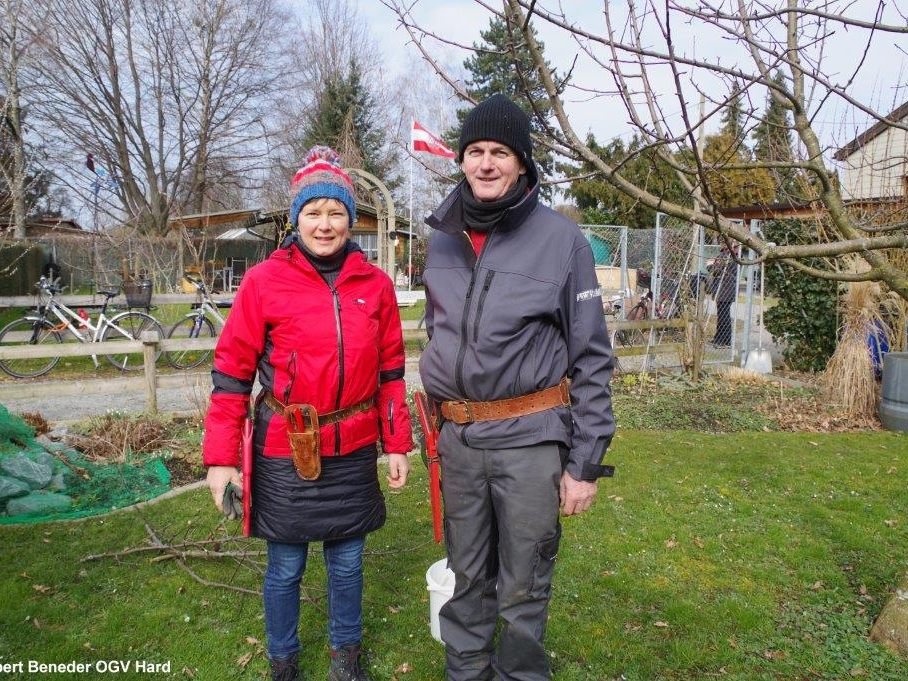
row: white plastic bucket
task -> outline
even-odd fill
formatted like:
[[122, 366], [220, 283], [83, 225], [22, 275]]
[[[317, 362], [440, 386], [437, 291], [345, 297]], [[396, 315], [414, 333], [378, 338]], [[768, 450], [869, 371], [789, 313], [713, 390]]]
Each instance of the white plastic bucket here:
[[455, 580], [454, 573], [446, 567], [447, 559], [442, 559], [432, 564], [427, 571], [426, 576], [427, 588], [429, 592], [430, 622], [430, 630], [432, 637], [443, 643], [440, 633], [439, 614], [440, 609], [453, 595]]

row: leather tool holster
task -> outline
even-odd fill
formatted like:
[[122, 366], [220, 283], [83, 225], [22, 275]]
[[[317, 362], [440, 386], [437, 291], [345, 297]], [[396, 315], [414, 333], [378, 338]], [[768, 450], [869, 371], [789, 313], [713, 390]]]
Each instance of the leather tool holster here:
[[293, 464], [299, 476], [305, 480], [316, 480], [321, 474], [320, 436], [318, 414], [313, 405], [301, 404], [288, 404], [284, 409], [284, 416], [286, 420], [289, 440], [291, 448]]
[[371, 409], [374, 404], [374, 398], [370, 398], [352, 406], [319, 415], [314, 405], [294, 403], [285, 405], [269, 392], [263, 391], [263, 400], [268, 407], [276, 413], [283, 415], [286, 421], [288, 437], [294, 465], [301, 478], [305, 480], [317, 480], [321, 473], [320, 434], [320, 427], [337, 423], [355, 414]]

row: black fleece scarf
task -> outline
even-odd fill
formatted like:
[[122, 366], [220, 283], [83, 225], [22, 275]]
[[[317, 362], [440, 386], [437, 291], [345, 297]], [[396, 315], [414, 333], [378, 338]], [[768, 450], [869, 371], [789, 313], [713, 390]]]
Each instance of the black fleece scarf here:
[[520, 175], [514, 188], [498, 200], [487, 202], [478, 201], [474, 196], [469, 184], [464, 182], [461, 189], [461, 195], [463, 210], [464, 222], [470, 229], [478, 231], [487, 231], [501, 220], [506, 210], [518, 204], [525, 197], [528, 186], [528, 179], [526, 174]]
[[323, 257], [315, 254], [308, 250], [300, 239], [296, 243], [301, 252], [331, 287], [339, 275], [348, 253], [354, 249], [349, 239], [340, 250], [328, 256]]

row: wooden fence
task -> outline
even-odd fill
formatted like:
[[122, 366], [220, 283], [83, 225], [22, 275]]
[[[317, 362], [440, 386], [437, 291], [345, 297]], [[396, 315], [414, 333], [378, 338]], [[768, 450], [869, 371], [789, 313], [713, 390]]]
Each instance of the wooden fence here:
[[[143, 375], [117, 377], [100, 381], [13, 380], [0, 382], [0, 401], [60, 396], [74, 396], [107, 393], [139, 389], [144, 386], [146, 411], [154, 413], [158, 412], [157, 389], [192, 385], [200, 375], [197, 371], [161, 374], [157, 369], [155, 359], [159, 352], [186, 350], [213, 350], [217, 342], [217, 337], [194, 339], [160, 339], [155, 331], [143, 331], [141, 341], [109, 341], [93, 343], [74, 343], [31, 345], [0, 345], [0, 359], [32, 359], [52, 357], [81, 357], [143, 353]], [[685, 320], [644, 320], [640, 321], [613, 321], [608, 324], [610, 330], [643, 330], [685, 327]], [[667, 343], [652, 346], [622, 347], [615, 350], [618, 356], [636, 356], [655, 353], [680, 352], [684, 343]], [[414, 327], [411, 323], [404, 326], [403, 332], [406, 339], [425, 339], [425, 330]]]
[[80, 357], [143, 353], [143, 375], [125, 376], [97, 382], [16, 380], [0, 383], [0, 402], [17, 399], [26, 399], [57, 396], [75, 396], [133, 390], [144, 386], [146, 411], [157, 414], [157, 389], [187, 385], [199, 375], [195, 372], [172, 374], [161, 374], [157, 371], [156, 360], [159, 351], [198, 350], [213, 350], [218, 339], [214, 337], [195, 339], [160, 339], [155, 331], [143, 331], [141, 341], [109, 341], [94, 343], [79, 343], [28, 345], [0, 345], [0, 359], [33, 359], [53, 357]]

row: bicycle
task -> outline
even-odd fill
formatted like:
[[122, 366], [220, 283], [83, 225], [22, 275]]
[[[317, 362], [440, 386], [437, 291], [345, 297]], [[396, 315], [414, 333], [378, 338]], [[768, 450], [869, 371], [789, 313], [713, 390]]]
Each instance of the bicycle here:
[[[612, 328], [609, 333], [612, 349], [616, 352], [614, 358], [614, 374], [626, 373], [630, 361], [623, 364], [618, 355], [619, 350], [624, 357], [630, 356], [643, 357], [645, 367], [651, 351], [652, 339], [650, 330], [642, 329], [622, 329]], [[625, 311], [623, 296], [619, 295], [614, 296], [604, 303], [604, 313], [608, 316], [612, 316], [616, 322], [625, 321], [644, 321], [649, 319], [653, 296], [651, 291], [647, 291], [635, 304]]]
[[[217, 334], [214, 324], [218, 324], [218, 331], [225, 326], [225, 318], [218, 312], [218, 307], [230, 304], [218, 303], [212, 300], [203, 281], [185, 277], [188, 281], [194, 285], [202, 298], [201, 302], [193, 303], [194, 310], [186, 315], [172, 326], [167, 335], [168, 339], [183, 339], [214, 338]], [[178, 369], [188, 369], [196, 367], [207, 361], [211, 354], [211, 350], [180, 350], [167, 352], [167, 361], [174, 367]]]
[[[118, 290], [99, 290], [96, 295], [104, 295], [105, 299], [96, 322], [92, 321], [84, 310], [75, 311], [55, 298], [64, 288], [55, 286], [53, 282], [42, 276], [36, 286], [42, 295], [49, 296], [43, 305], [39, 302], [34, 313], [13, 321], [0, 330], [0, 346], [16, 344], [41, 345], [65, 342], [63, 332], [68, 331], [71, 337], [81, 343], [90, 343], [139, 340], [142, 332], [146, 330], [156, 330], [160, 338], [164, 337], [163, 328], [157, 320], [147, 313], [130, 310], [107, 317], [106, 312], [111, 299], [119, 294]], [[61, 357], [29, 358], [0, 360], [0, 369], [11, 376], [18, 378], [33, 378], [46, 374], [56, 366]], [[143, 369], [143, 360], [129, 360], [133, 355], [125, 352], [104, 355], [108, 362], [123, 372]], [[92, 354], [92, 360], [96, 368], [100, 365], [96, 356]], [[161, 355], [159, 350], [155, 359]]]

